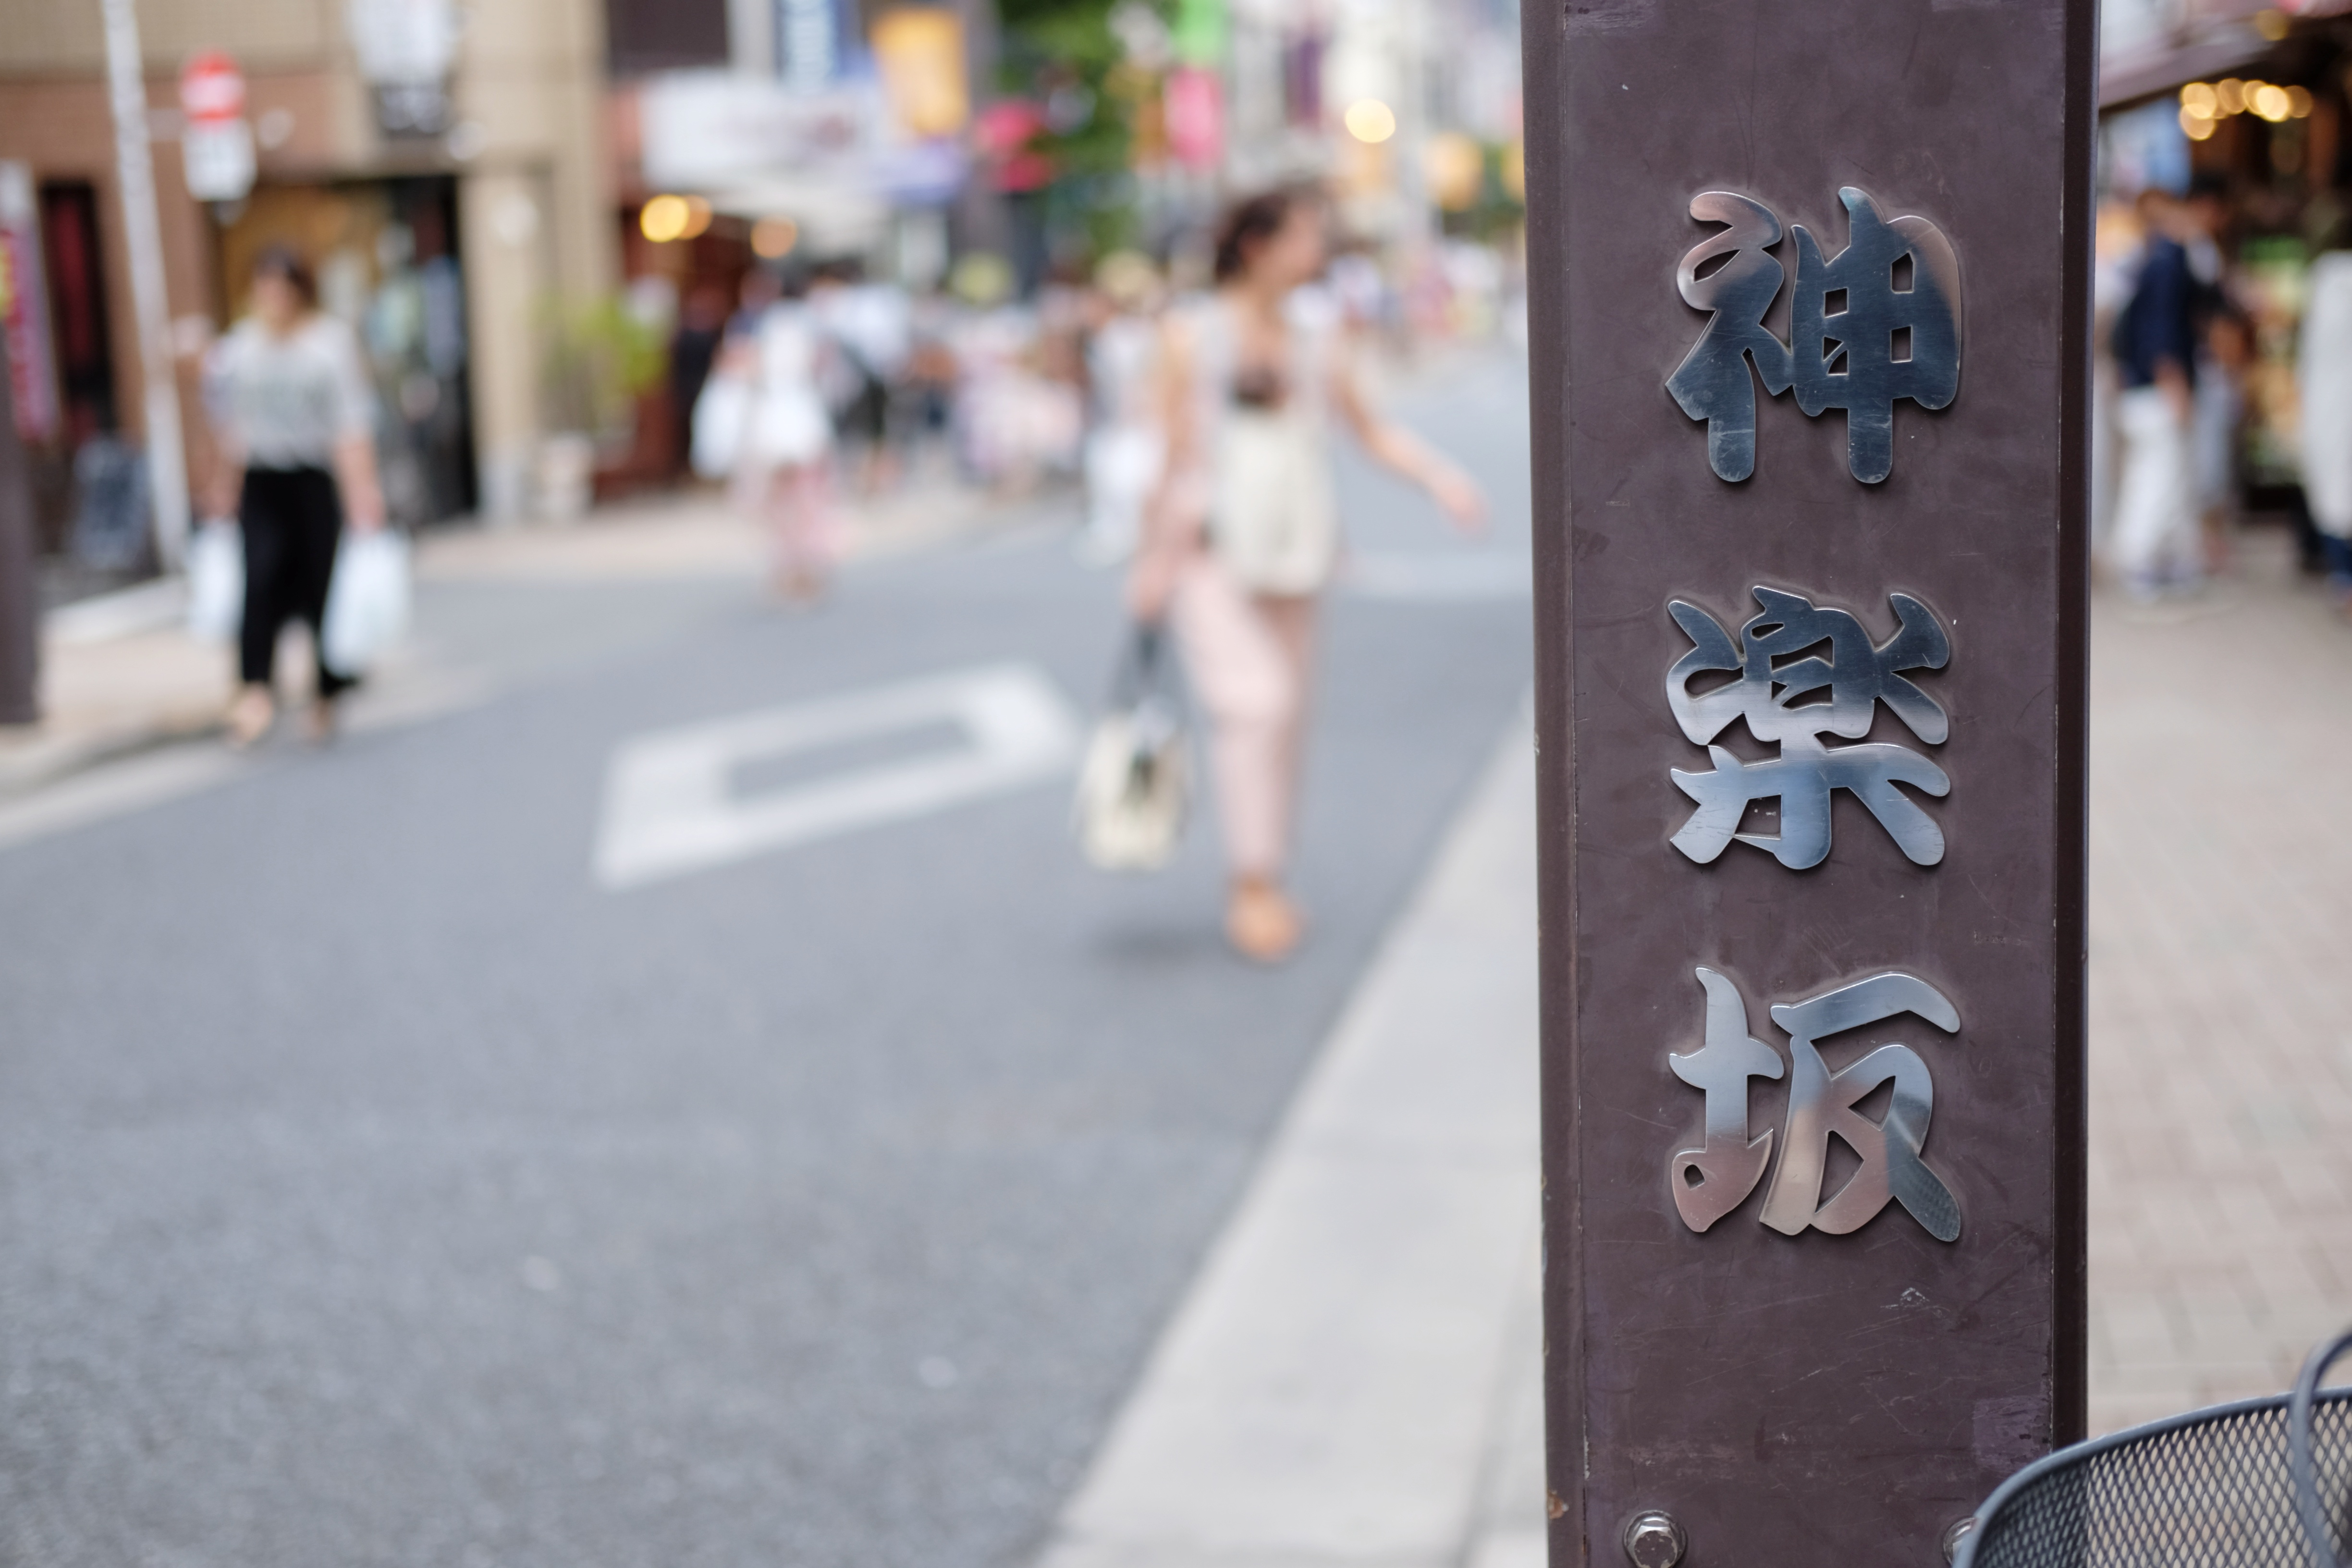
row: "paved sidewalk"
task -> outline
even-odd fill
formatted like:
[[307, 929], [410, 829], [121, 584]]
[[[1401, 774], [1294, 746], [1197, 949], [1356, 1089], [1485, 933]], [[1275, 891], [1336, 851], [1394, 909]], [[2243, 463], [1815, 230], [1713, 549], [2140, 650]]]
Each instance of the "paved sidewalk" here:
[[2239, 572], [2202, 603], [2141, 609], [2103, 599], [2094, 616], [2091, 865], [2091, 1421], [2099, 1431], [2186, 1408], [2284, 1388], [2315, 1340], [2352, 1321], [2352, 845], [2342, 818], [2352, 790], [2352, 626], [2331, 614], [2315, 585], [2294, 581], [2283, 536], [2251, 534]]
[[[0, 729], [0, 799], [18, 796], [101, 763], [217, 732], [233, 689], [230, 650], [184, 633], [184, 584], [165, 580], [60, 608], [45, 628], [42, 677], [44, 720], [37, 726]], [[714, 490], [698, 489], [626, 500], [600, 509], [577, 523], [430, 532], [416, 542], [416, 573], [421, 593], [447, 584], [758, 579], [764, 566], [763, 537]], [[1062, 511], [1055, 496], [998, 498], [959, 486], [921, 484], [845, 509], [842, 533], [845, 564], [908, 553], [984, 531], [1013, 529]], [[377, 671], [355, 706], [372, 712], [407, 709], [459, 676], [434, 667], [431, 650], [411, 647]]]

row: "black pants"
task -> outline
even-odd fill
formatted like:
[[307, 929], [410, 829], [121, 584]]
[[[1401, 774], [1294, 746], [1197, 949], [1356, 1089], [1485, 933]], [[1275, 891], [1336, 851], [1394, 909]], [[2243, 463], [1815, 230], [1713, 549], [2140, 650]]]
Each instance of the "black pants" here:
[[343, 516], [334, 479], [325, 470], [307, 468], [292, 469], [248, 468], [244, 479], [240, 508], [246, 584], [240, 645], [240, 676], [245, 684], [270, 684], [278, 637], [289, 619], [300, 619], [310, 626], [317, 659], [317, 693], [330, 699], [354, 682], [327, 667], [320, 633]]

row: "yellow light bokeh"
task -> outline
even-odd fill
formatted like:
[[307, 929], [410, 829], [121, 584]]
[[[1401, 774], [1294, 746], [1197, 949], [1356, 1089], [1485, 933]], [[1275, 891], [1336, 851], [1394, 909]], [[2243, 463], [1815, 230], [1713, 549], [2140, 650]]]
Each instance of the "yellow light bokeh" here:
[[2275, 42], [2284, 38], [2289, 29], [2289, 19], [2282, 10], [2271, 8], [2259, 11], [2252, 19], [2256, 30], [2267, 40]]
[[2246, 106], [2245, 98], [2247, 85], [2236, 79], [2225, 79], [2215, 86], [2218, 108], [2223, 115], [2234, 115], [2243, 111]]
[[674, 241], [684, 236], [691, 219], [691, 210], [686, 198], [674, 195], [664, 194], [650, 198], [640, 211], [639, 230], [647, 240], [657, 244]]
[[2184, 110], [2209, 120], [2214, 118], [2218, 110], [2218, 98], [2213, 87], [2209, 83], [2198, 81], [2189, 83], [2181, 88], [2179, 94], [2180, 106]]
[[2195, 113], [2185, 105], [2179, 111], [2179, 123], [2184, 133], [2193, 142], [2201, 142], [2213, 137], [2217, 128], [2217, 121], [2210, 117]]
[[1448, 131], [1432, 137], [1423, 149], [1423, 173], [1432, 197], [1442, 211], [1465, 212], [1475, 206], [1485, 174], [1485, 152], [1475, 140], [1460, 132]]
[[2276, 124], [2289, 118], [2291, 104], [2285, 89], [2271, 84], [2263, 84], [2252, 89], [2248, 94], [2249, 106], [2255, 114], [2266, 121]]
[[784, 217], [767, 217], [753, 225], [750, 242], [755, 254], [766, 260], [780, 259], [790, 254], [797, 243], [798, 227], [792, 219]]
[[712, 223], [713, 212], [709, 202], [700, 196], [688, 196], [685, 198], [687, 209], [686, 222], [678, 238], [692, 239], [706, 232]]
[[2306, 118], [2312, 113], [2314, 101], [2312, 95], [2307, 89], [2300, 86], [2291, 86], [2285, 89], [2288, 97], [2290, 117], [2297, 119]]
[[1344, 124], [1350, 135], [1360, 142], [1374, 144], [1385, 142], [1394, 134], [1397, 127], [1396, 118], [1391, 108], [1381, 100], [1367, 98], [1350, 104], [1343, 116]]

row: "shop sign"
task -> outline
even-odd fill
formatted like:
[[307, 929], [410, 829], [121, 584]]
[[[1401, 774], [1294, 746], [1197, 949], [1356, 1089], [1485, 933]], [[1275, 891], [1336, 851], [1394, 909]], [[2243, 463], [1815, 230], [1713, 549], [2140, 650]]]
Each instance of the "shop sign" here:
[[37, 211], [29, 168], [22, 163], [0, 162], [0, 332], [5, 332], [16, 426], [27, 442], [47, 442], [59, 432], [61, 414], [53, 376], [47, 289], [39, 237]]
[[705, 189], [788, 174], [834, 175], [853, 183], [861, 176], [878, 142], [877, 128], [887, 112], [877, 86], [870, 81], [845, 83], [821, 92], [793, 91], [780, 81], [720, 70], [663, 73], [647, 79], [640, 102], [644, 176], [648, 184], [667, 189]]
[[928, 139], [957, 136], [971, 118], [961, 18], [954, 11], [931, 6], [897, 8], [883, 14], [873, 26], [871, 42], [876, 63], [898, 127], [908, 138]]

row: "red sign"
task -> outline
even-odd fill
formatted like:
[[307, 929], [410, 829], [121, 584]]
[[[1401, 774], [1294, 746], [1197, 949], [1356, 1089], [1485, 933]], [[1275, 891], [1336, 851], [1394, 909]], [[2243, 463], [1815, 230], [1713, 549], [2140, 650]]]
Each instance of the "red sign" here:
[[0, 336], [5, 336], [16, 426], [26, 440], [44, 443], [58, 433], [61, 416], [53, 380], [48, 310], [38, 237], [37, 216], [28, 169], [21, 163], [0, 162]]
[[246, 91], [244, 79], [232, 59], [224, 52], [210, 49], [194, 56], [184, 68], [179, 84], [183, 110], [193, 123], [215, 124], [237, 120], [244, 113]]

